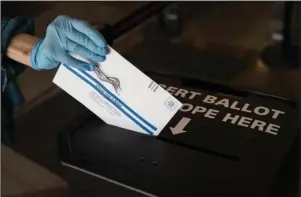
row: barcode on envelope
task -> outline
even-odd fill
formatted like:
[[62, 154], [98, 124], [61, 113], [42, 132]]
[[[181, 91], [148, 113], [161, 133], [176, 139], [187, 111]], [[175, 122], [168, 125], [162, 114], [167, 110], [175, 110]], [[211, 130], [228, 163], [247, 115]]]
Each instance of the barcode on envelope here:
[[158, 90], [159, 85], [153, 81], [152, 80], [150, 84], [149, 84], [148, 88], [154, 92], [156, 92], [157, 88]]

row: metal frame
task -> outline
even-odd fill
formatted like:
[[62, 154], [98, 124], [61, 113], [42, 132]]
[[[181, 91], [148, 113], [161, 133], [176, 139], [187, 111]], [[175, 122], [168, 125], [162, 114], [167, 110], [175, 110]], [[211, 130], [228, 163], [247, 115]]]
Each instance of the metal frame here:
[[298, 25], [300, 29], [301, 24], [297, 24], [300, 16], [300, 2], [286, 1], [284, 3], [282, 22], [283, 20], [283, 26], [284, 26], [282, 30], [283, 40], [280, 42], [272, 46], [269, 46], [262, 51], [261, 58], [265, 64], [272, 67], [276, 66], [289, 67], [294, 68], [299, 67], [300, 61], [299, 57], [300, 49], [300, 43], [298, 43], [298, 37], [300, 40], [300, 32], [295, 32], [298, 31]]
[[136, 11], [119, 21], [113, 25], [105, 25], [105, 27], [99, 30], [103, 35], [109, 44], [112, 44], [114, 40], [120, 37], [143, 22], [144, 21], [153, 16], [156, 14], [160, 13], [165, 7], [172, 3], [173, 2], [151, 2], [144, 6], [143, 6]]
[[297, 45], [301, 43], [293, 43], [298, 41], [296, 39], [296, 34], [301, 33], [299, 32], [293, 32], [297, 30], [295, 26], [296, 25], [298, 25], [296, 21], [295, 21], [298, 16], [296, 16], [297, 13], [299, 8], [298, 7], [298, 3], [300, 2], [287, 1], [285, 2], [284, 3], [284, 16], [283, 20], [284, 24], [283, 33], [283, 38], [284, 38], [282, 43], [281, 50], [282, 54], [283, 54], [286, 61], [288, 60], [288, 62], [292, 55], [291, 54], [293, 50], [299, 50], [296, 48], [301, 47]]

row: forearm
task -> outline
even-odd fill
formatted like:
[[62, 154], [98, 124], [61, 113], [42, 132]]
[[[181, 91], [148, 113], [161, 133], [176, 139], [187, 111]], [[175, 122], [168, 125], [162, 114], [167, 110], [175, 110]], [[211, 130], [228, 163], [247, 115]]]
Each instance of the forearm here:
[[[21, 63], [30, 67], [30, 54], [34, 46], [39, 39], [38, 37], [30, 35], [31, 34], [19, 34], [15, 36], [14, 36], [9, 44], [6, 52], [6, 56], [15, 61]], [[98, 29], [102, 29], [100, 28], [103, 27], [103, 24], [93, 24], [94, 27]]]
[[8, 46], [6, 55], [11, 59], [28, 66], [30, 66], [30, 54], [34, 46], [38, 40], [39, 38], [36, 37], [28, 34], [19, 34], [15, 36], [14, 36]]

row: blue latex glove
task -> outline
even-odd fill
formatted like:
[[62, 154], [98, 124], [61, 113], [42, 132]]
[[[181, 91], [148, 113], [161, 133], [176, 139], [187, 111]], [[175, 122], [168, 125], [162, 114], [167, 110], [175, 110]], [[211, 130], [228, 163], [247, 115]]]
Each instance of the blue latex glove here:
[[32, 68], [36, 70], [45, 70], [52, 69], [56, 67], [61, 63], [66, 64], [64, 65], [72, 66], [81, 70], [86, 70], [90, 71], [95, 70], [95, 66], [91, 64], [78, 60], [72, 57], [69, 52], [77, 54], [95, 62], [100, 62], [104, 61], [107, 53], [107, 45], [105, 40], [101, 34], [95, 29], [86, 22], [81, 20], [71, 18], [67, 16], [58, 16], [47, 28], [47, 30], [45, 38], [38, 41], [35, 45], [30, 56]]

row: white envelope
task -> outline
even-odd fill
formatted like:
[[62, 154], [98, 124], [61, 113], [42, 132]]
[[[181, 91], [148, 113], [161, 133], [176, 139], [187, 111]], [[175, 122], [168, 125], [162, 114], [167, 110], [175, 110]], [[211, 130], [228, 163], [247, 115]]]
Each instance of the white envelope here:
[[[105, 61], [98, 64], [98, 70], [89, 72], [87, 71], [81, 71], [73, 67], [61, 64], [53, 80], [54, 83], [80, 102], [105, 122], [108, 124], [138, 132], [157, 136], [181, 107], [183, 104], [171, 95], [158, 84], [151, 79], [130, 63], [114, 50], [110, 47], [110, 52]], [[87, 62], [87, 59], [74, 55], [71, 56]]]

